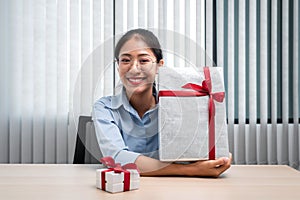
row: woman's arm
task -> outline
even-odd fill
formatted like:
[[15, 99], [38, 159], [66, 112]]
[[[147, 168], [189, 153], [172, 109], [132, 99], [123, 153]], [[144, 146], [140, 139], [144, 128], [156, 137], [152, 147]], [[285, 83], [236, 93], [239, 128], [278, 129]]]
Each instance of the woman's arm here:
[[147, 157], [131, 151], [129, 151], [124, 142], [119, 128], [116, 123], [114, 119], [110, 109], [107, 108], [107, 104], [109, 104], [108, 98], [102, 98], [99, 102], [95, 103], [93, 111], [93, 118], [97, 139], [99, 143], [101, 151], [103, 154], [103, 156], [110, 156], [114, 157], [115, 161], [123, 165], [130, 162], [135, 162], [143, 176], [162, 176], [166, 175], [183, 176], [204, 176], [217, 177], [227, 169], [230, 168], [231, 158], [221, 158], [216, 160], [202, 161], [198, 161], [191, 164], [180, 164], [160, 162], [161, 161], [148, 157]]
[[155, 159], [140, 155], [136, 160], [135, 163], [138, 167], [140, 171], [142, 176], [165, 176], [169, 175], [180, 176], [192, 176], [213, 177], [217, 177], [229, 168], [231, 164], [231, 153], [229, 158], [225, 158], [225, 157], [214, 160], [199, 161], [189, 164], [166, 163], [160, 161]]

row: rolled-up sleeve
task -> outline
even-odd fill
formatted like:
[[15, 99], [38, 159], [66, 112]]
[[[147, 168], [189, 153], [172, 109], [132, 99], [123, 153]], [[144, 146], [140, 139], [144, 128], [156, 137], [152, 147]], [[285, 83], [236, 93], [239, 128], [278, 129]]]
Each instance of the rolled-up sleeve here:
[[129, 151], [127, 146], [126, 146], [122, 137], [121, 132], [113, 116], [112, 110], [105, 105], [110, 100], [105, 98], [98, 101], [94, 104], [92, 116], [93, 118], [96, 134], [97, 139], [103, 156], [110, 156], [114, 158], [116, 162], [120, 163], [123, 165], [129, 163], [134, 163], [137, 158], [140, 154], [135, 152]]

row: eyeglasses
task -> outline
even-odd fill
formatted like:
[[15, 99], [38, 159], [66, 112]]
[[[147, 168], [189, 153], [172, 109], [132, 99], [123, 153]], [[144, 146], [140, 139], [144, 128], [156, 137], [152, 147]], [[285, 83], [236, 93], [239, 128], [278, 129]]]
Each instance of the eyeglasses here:
[[[151, 57], [142, 57], [137, 59], [137, 65], [139, 68], [140, 69], [144, 71], [146, 70], [150, 70], [154, 64], [155, 63], [157, 62], [153, 61]], [[125, 68], [130, 67], [134, 64], [135, 60], [135, 59], [128, 57], [120, 57], [120, 58], [116, 60], [120, 68]]]

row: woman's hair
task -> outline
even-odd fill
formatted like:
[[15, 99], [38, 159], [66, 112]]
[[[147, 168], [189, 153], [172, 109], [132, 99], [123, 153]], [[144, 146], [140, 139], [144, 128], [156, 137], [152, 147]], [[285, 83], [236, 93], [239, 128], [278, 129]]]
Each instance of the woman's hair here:
[[120, 39], [117, 44], [115, 48], [115, 59], [118, 60], [119, 54], [122, 47], [127, 41], [133, 38], [142, 39], [140, 40], [144, 41], [151, 50], [155, 56], [157, 60], [157, 64], [163, 57], [161, 47], [157, 37], [150, 31], [149, 30], [141, 29], [133, 29], [124, 34]]

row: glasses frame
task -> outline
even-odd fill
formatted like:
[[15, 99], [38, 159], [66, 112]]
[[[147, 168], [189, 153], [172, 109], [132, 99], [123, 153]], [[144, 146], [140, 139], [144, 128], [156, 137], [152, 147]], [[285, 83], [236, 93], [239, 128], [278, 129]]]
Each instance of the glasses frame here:
[[[138, 69], [139, 69], [143, 71], [147, 71], [143, 69], [146, 67], [145, 66], [141, 66], [140, 62], [137, 62], [137, 65], [136, 65]], [[128, 65], [127, 67], [132, 67], [134, 65], [134, 61], [139, 59], [132, 59]], [[115, 62], [117, 63], [118, 68], [122, 68], [122, 66], [120, 64], [120, 60], [118, 57], [116, 60], [115, 58]], [[149, 62], [149, 66], [150, 64], [153, 65], [155, 63], [157, 63], [157, 61], [153, 61], [153, 60], [150, 56], [149, 60], [150, 58], [151, 62]]]

